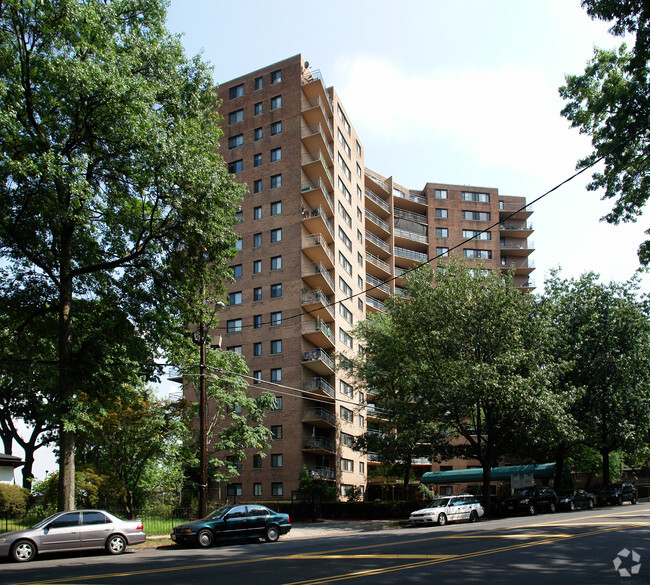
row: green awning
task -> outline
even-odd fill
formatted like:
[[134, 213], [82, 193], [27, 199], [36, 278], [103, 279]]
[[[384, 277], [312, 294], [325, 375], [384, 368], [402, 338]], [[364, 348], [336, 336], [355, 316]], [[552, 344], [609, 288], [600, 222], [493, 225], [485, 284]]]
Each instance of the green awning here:
[[[421, 483], [426, 484], [441, 484], [458, 483], [481, 482], [483, 479], [483, 472], [482, 468], [470, 468], [472, 469], [455, 470], [424, 473], [421, 479]], [[554, 477], [556, 464], [554, 463], [546, 463], [544, 464], [505, 466], [492, 468], [491, 473], [491, 479], [495, 481], [500, 480], [510, 480], [511, 476], [518, 475], [532, 475], [535, 477]]]

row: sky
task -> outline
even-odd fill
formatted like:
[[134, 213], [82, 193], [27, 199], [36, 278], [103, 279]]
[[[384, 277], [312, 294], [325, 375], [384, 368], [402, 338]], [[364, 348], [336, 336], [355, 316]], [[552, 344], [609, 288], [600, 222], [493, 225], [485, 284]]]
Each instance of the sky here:
[[[559, 115], [564, 105], [558, 93], [566, 74], [581, 74], [593, 54], [593, 47], [613, 48], [623, 41], [608, 34], [609, 24], [591, 20], [576, 0], [402, 0], [330, 0], [323, 2], [248, 0], [171, 0], [167, 27], [181, 37], [188, 56], [199, 54], [213, 66], [214, 83], [221, 83], [300, 53], [338, 93], [364, 145], [366, 165], [406, 187], [419, 190], [431, 182], [498, 188], [502, 195], [524, 195], [530, 202], [573, 175], [577, 160], [590, 152], [590, 142]], [[596, 193], [585, 190], [590, 175], [587, 171], [534, 205], [532, 246], [533, 278], [540, 292], [550, 269], [561, 268], [565, 277], [578, 277], [587, 270], [599, 273], [603, 281], [627, 281], [639, 267], [636, 252], [648, 226], [643, 217], [638, 223], [612, 226], [599, 220], [611, 207]], [[57, 468], [51, 453], [37, 455], [35, 470], [38, 478]], [[650, 293], [650, 274], [642, 278], [642, 290]]]

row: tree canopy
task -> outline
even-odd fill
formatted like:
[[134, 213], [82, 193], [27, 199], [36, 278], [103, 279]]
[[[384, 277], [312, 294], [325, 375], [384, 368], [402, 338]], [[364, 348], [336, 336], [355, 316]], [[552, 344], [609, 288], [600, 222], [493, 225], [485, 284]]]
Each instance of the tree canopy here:
[[[221, 134], [209, 68], [198, 58], [186, 59], [180, 41], [165, 29], [166, 4], [157, 0], [52, 0], [47, 2], [10, 0], [0, 3], [0, 251], [6, 262], [0, 268], [0, 294], [4, 300], [29, 289], [35, 293], [23, 323], [45, 313], [56, 315], [57, 404], [59, 421], [60, 509], [74, 507], [74, 446], [78, 411], [85, 380], [77, 374], [73, 353], [79, 301], [96, 299], [119, 306], [150, 345], [168, 349], [186, 330], [186, 324], [204, 322], [203, 313], [212, 310], [229, 274], [227, 259], [233, 256], [236, 236], [233, 226], [243, 188], [233, 182], [216, 150]], [[197, 291], [201, 291], [201, 303], [195, 303]]]
[[[593, 173], [588, 189], [603, 192], [603, 198], [615, 200], [612, 209], [603, 219], [611, 223], [635, 221], [641, 214], [650, 193], [650, 168], [647, 161], [650, 156], [650, 127], [648, 123], [650, 116], [650, 11], [645, 0], [631, 0], [624, 2], [616, 0], [584, 0], [582, 4], [592, 18], [613, 22], [610, 30], [614, 35], [633, 34], [635, 39], [631, 49], [624, 43], [616, 50], [594, 49], [594, 58], [588, 64], [583, 75], [567, 75], [565, 85], [559, 89], [562, 98], [567, 102], [562, 113], [580, 132], [591, 136], [594, 151], [576, 163], [578, 168], [587, 168], [602, 157], [605, 169]], [[650, 264], [650, 239], [640, 245], [638, 253], [640, 262], [644, 265]]]

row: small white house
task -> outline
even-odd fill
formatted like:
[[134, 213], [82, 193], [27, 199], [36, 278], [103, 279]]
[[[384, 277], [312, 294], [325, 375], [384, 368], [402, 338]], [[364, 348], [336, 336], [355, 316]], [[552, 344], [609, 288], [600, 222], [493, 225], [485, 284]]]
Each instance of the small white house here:
[[0, 454], [0, 482], [3, 483], [15, 484], [14, 473], [15, 469], [22, 466], [25, 462], [18, 457], [1, 453]]

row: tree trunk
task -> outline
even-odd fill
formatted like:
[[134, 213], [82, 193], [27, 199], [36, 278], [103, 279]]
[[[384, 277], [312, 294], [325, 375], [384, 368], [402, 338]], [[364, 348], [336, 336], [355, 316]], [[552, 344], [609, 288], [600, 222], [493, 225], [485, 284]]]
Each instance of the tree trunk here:
[[554, 487], [557, 492], [562, 486], [562, 479], [565, 457], [566, 450], [566, 446], [564, 442], [561, 442], [557, 449], [556, 454], [555, 461], [556, 465], [555, 470]]
[[601, 450], [602, 459], [602, 463], [603, 481], [604, 485], [609, 484], [611, 480], [610, 477], [610, 467], [609, 460], [610, 450]]

